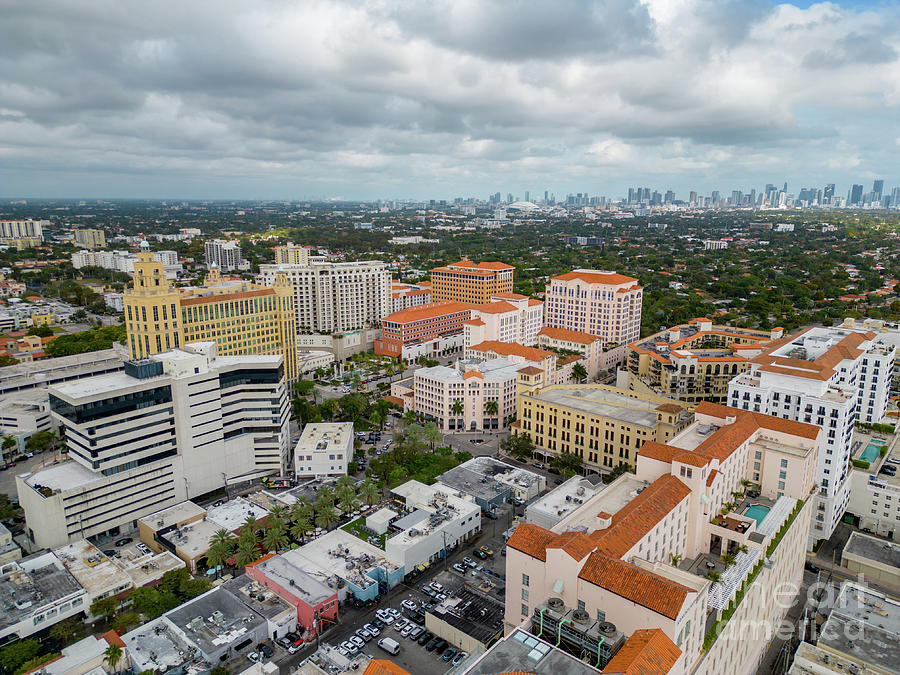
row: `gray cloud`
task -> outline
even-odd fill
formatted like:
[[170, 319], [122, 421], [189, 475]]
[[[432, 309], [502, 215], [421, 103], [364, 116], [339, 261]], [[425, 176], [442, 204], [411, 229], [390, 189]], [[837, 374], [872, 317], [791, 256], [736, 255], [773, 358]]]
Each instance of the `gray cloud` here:
[[[97, 195], [206, 196], [427, 195], [560, 186], [615, 194], [623, 185], [652, 178], [683, 190], [708, 177], [737, 175], [749, 182], [793, 175], [810, 182], [835, 161], [836, 148], [859, 159], [864, 170], [896, 176], [899, 161], [881, 137], [893, 133], [900, 93], [897, 71], [897, 13], [890, 8], [861, 12], [826, 3], [805, 9], [734, 0], [531, 2], [374, 0], [362, 3], [337, 0], [240, 2], [22, 2], [5, 4], [0, 30], [0, 192], [7, 195], [76, 194], [89, 188]], [[859, 180], [863, 176], [833, 172], [821, 181]]]

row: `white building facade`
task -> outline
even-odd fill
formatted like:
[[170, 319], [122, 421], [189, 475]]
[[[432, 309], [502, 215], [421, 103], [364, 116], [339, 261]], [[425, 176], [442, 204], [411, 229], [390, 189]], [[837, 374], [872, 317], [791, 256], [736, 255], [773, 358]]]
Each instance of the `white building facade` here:
[[299, 333], [338, 333], [374, 327], [388, 313], [391, 281], [386, 264], [378, 261], [336, 263], [323, 262], [306, 265], [261, 265], [257, 282], [268, 287], [274, 285], [277, 272], [282, 271], [295, 289], [296, 296], [297, 328]]
[[492, 297], [490, 303], [475, 306], [472, 311], [472, 318], [464, 323], [465, 347], [488, 341], [497, 341], [528, 346], [534, 345], [543, 324], [543, 303], [523, 295], [511, 293], [504, 293]]
[[[879, 401], [882, 388], [889, 388], [892, 374], [893, 350], [875, 342], [873, 333], [834, 328], [815, 327], [770, 343], [766, 350], [752, 359], [750, 369], [729, 382], [729, 406], [816, 425], [823, 429], [824, 437], [818, 461], [817, 491], [813, 522], [810, 532], [810, 544], [830, 536], [847, 507], [850, 491], [849, 465], [854, 424], [860, 420], [860, 400], [868, 416], [869, 401]], [[872, 415], [880, 419], [885, 412], [873, 407]], [[754, 465], [753, 480], [760, 467]]]
[[341, 423], [310, 423], [305, 426], [302, 434], [296, 445], [294, 457], [296, 476], [322, 478], [347, 474], [348, 465], [353, 456], [353, 422]]
[[234, 483], [285, 472], [289, 456], [289, 406], [280, 356], [216, 357], [214, 343], [198, 343], [140, 361], [126, 362], [125, 371], [50, 387], [50, 407], [67, 447], [69, 461], [16, 477], [19, 500], [25, 512], [30, 539], [38, 546], [60, 546], [79, 538], [134, 529], [137, 519], [171, 505]]
[[240, 246], [237, 242], [216, 239], [205, 242], [204, 248], [206, 264], [209, 269], [214, 265], [218, 267], [220, 271], [242, 270], [246, 270], [250, 269], [249, 262], [244, 260]]

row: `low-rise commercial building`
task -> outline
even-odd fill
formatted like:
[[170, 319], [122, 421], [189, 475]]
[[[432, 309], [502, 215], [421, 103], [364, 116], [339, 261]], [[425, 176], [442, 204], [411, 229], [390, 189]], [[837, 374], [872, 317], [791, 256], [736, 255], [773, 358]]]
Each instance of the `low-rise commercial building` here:
[[623, 464], [634, 466], [637, 453], [647, 441], [666, 442], [688, 426], [691, 418], [685, 403], [658, 396], [628, 391], [609, 386], [593, 385], [558, 385], [525, 391], [519, 394], [516, 433], [528, 434], [536, 448], [536, 455], [548, 459], [562, 453], [576, 454], [582, 461], [585, 472], [606, 473]]
[[504, 502], [516, 499], [528, 501], [536, 497], [546, 489], [546, 477], [522, 468], [516, 467], [491, 457], [482, 456], [471, 459], [458, 466], [451, 469], [438, 476], [438, 483], [452, 491], [470, 496], [485, 511], [493, 511]]
[[452, 365], [420, 368], [414, 372], [413, 385], [413, 410], [421, 418], [434, 421], [441, 430], [449, 431], [504, 430], [515, 412], [516, 392], [523, 365], [501, 358], [485, 361], [461, 360]]
[[0, 567], [3, 563], [18, 560], [22, 557], [22, 552], [18, 545], [13, 541], [12, 534], [6, 526], [0, 523]]
[[694, 403], [703, 400], [725, 404], [728, 396], [728, 384], [732, 378], [750, 369], [750, 360], [761, 353], [766, 344], [783, 336], [783, 328], [767, 331], [719, 326], [705, 318], [696, 318], [686, 324], [673, 327], [628, 345], [623, 381], [619, 385], [632, 390], [652, 393]]
[[134, 587], [133, 579], [99, 549], [85, 539], [81, 539], [59, 548], [54, 549], [53, 553], [86, 592], [85, 613], [90, 616], [89, 608], [96, 600], [114, 597], [122, 601]]
[[[508, 634], [530, 618], [531, 631], [550, 636], [580, 654], [586, 651], [608, 670], [630, 642], [635, 648], [648, 628], [662, 631], [681, 665], [660, 672], [737, 673], [753, 671], [769, 643], [770, 631], [747, 632], [746, 625], [776, 627], [789, 606], [777, 600], [775, 591], [790, 583], [799, 589], [809, 529], [817, 454], [823, 437], [818, 427], [706, 403], [698, 404], [695, 422], [666, 443], [647, 442], [638, 453], [636, 475], [624, 474], [549, 529], [528, 523], [519, 524], [508, 541], [505, 620]], [[762, 476], [755, 498], [742, 488], [755, 458], [777, 469]], [[742, 495], [733, 509], [736, 492]]]
[[395, 501], [405, 506], [409, 514], [391, 523], [391, 531], [396, 533], [385, 540], [385, 554], [399, 565], [408, 573], [421, 564], [445, 558], [449, 550], [472, 538], [481, 528], [481, 508], [475, 501], [458, 497], [439, 484], [429, 486], [412, 479], [390, 491]]
[[880, 539], [857, 532], [852, 532], [841, 553], [841, 566], [849, 569], [868, 580], [872, 580], [876, 583], [881, 582], [896, 587], [900, 587], [900, 546], [891, 542]]
[[19, 499], [25, 511], [30, 539], [38, 546], [59, 546], [84, 537], [133, 529], [140, 518], [194, 496], [217, 490], [229, 482], [242, 482], [260, 476], [286, 473], [289, 453], [289, 412], [280, 356], [220, 357], [212, 343], [201, 343], [139, 361], [127, 362], [125, 371], [53, 386], [49, 391], [52, 414], [63, 430], [68, 461], [16, 477]]
[[490, 595], [476, 590], [468, 585], [464, 585], [450, 593], [448, 598], [426, 612], [425, 628], [461, 651], [467, 651], [470, 655], [483, 653], [487, 648], [503, 635], [503, 621], [504, 603]]
[[297, 478], [306, 477], [322, 478], [347, 474], [348, 466], [353, 456], [354, 429], [352, 421], [342, 423], [307, 423], [294, 449], [295, 470]]
[[576, 474], [546, 494], [528, 504], [525, 509], [525, 521], [547, 529], [551, 529], [587, 501], [606, 488], [599, 474], [590, 474], [583, 476]]
[[[121, 639], [113, 629], [99, 636], [91, 635], [77, 642], [62, 648], [61, 653], [56, 659], [42, 665], [37, 671], [29, 671], [41, 675], [99, 675], [106, 672], [108, 665], [107, 650], [114, 645], [121, 648], [125, 646]], [[123, 651], [122, 657], [117, 666], [124, 671], [131, 666], [128, 654]]]
[[377, 354], [412, 360], [421, 356], [432, 356], [461, 348], [463, 341], [463, 323], [471, 318], [472, 309], [470, 305], [452, 301], [442, 301], [402, 310], [386, 316], [381, 320], [382, 330], [381, 338], [375, 341], [375, 350]]

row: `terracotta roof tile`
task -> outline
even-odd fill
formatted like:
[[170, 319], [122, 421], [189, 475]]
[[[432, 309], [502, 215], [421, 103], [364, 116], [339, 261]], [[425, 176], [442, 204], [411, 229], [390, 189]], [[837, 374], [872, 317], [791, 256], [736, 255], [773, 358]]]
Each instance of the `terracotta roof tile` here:
[[412, 675], [400, 666], [389, 660], [376, 659], [372, 659], [363, 672], [363, 675]]
[[664, 675], [670, 672], [681, 656], [682, 652], [660, 628], [636, 630], [604, 668], [604, 673], [615, 673], [625, 675]]
[[383, 400], [394, 405], [401, 406], [401, 408], [404, 404], [403, 400], [398, 397], [392, 395], [388, 395], [381, 398]]
[[501, 270], [516, 269], [512, 266], [501, 262], [486, 262], [474, 263], [469, 260], [464, 259], [450, 265], [448, 267], [459, 267], [474, 268], [488, 270]]
[[516, 371], [524, 374], [532, 375], [539, 374], [543, 372], [543, 370], [539, 368], [532, 366], [526, 366]]
[[580, 532], [566, 532], [555, 537], [547, 544], [546, 549], [561, 549], [576, 561], [580, 561], [596, 549], [596, 544], [590, 540], [588, 536]]
[[517, 311], [515, 307], [508, 302], [504, 301], [493, 302], [475, 306], [474, 309], [480, 312], [488, 314], [499, 314]]
[[539, 331], [538, 335], [545, 335], [551, 339], [559, 340], [582, 344], [590, 344], [600, 340], [600, 337], [584, 332], [560, 328], [556, 328], [545, 326]]
[[469, 379], [475, 377], [483, 379], [483, 374], [476, 370], [472, 370], [464, 373], [464, 379]]
[[524, 295], [513, 293], [497, 293], [491, 296], [493, 298], [502, 298], [512, 300], [523, 300], [529, 297]]
[[554, 355], [552, 352], [531, 347], [527, 347], [514, 343], [508, 343], [490, 340], [466, 348], [474, 351], [487, 352], [491, 352], [500, 356], [516, 355], [531, 361], [542, 361], [547, 358]]
[[569, 281], [578, 279], [590, 283], [614, 285], [618, 285], [637, 282], [639, 280], [627, 276], [615, 273], [606, 273], [587, 271], [574, 271], [553, 277], [552, 280]]
[[507, 542], [507, 546], [527, 554], [542, 561], [546, 561], [546, 551], [547, 545], [556, 535], [551, 531], [536, 525], [525, 522], [518, 525]]
[[383, 318], [381, 322], [390, 321], [388, 322], [407, 323], [447, 315], [454, 314], [467, 311], [471, 312], [472, 305], [448, 300], [418, 306], [398, 311], [391, 314]]
[[692, 589], [614, 557], [593, 551], [579, 574], [579, 578], [654, 611], [673, 620], [677, 618], [689, 593], [693, 593]]

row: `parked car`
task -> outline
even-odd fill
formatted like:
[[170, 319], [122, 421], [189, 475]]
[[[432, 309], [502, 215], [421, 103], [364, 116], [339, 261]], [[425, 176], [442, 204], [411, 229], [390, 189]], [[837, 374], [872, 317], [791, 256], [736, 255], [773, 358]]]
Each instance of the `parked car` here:
[[440, 642], [440, 638], [434, 636], [426, 643], [425, 648], [428, 652], [433, 652], [436, 648], [439, 642]]
[[[370, 641], [373, 637], [371, 633], [361, 627], [354, 632], [354, 636], [360, 638], [364, 643]], [[352, 635], [350, 639], [354, 638]]]
[[812, 573], [818, 573], [821, 569], [813, 563], [807, 560], [804, 565], [806, 570]]
[[410, 616], [410, 619], [417, 624], [424, 625], [425, 621], [425, 615], [422, 611], [418, 611]]
[[416, 629], [415, 625], [409, 622], [401, 631], [401, 636], [405, 638], [410, 636], [412, 632]]
[[132, 539], [129, 537], [124, 537], [119, 539], [114, 542], [116, 547], [124, 546], [132, 542]]
[[453, 568], [456, 571], [462, 574], [465, 574], [467, 570], [466, 566], [460, 563], [454, 563]]
[[[380, 633], [380, 629], [371, 623], [368, 623], [363, 626], [364, 630], [369, 632], [373, 637], [377, 637]], [[395, 624], [395, 628], [397, 627]]]
[[409, 638], [413, 640], [417, 640], [426, 630], [420, 626], [416, 626], [412, 628], [409, 634]]
[[371, 623], [381, 630], [382, 629], [384, 629], [386, 625], [381, 619], [377, 617], [373, 619]]
[[416, 611], [418, 608], [417, 604], [414, 601], [406, 599], [401, 602], [401, 606], [406, 609], [412, 611]]
[[504, 545], [501, 549], [500, 554], [501, 552], [501, 556], [506, 556], [506, 551], [507, 547]]
[[545, 465], [541, 462], [536, 462], [532, 465], [536, 468], [540, 469], [544, 469], [545, 467]]
[[442, 657], [443, 661], [448, 662], [452, 661], [455, 656], [457, 652], [456, 648], [451, 647], [445, 651]]
[[474, 555], [478, 558], [483, 560], [487, 558], [487, 554], [478, 549], [477, 549], [473, 551], [473, 555]]
[[482, 546], [478, 549], [482, 552], [487, 556], [492, 556], [494, 555], [494, 551], [486, 546]]
[[422, 634], [421, 634], [417, 641], [419, 645], [425, 645], [434, 638], [433, 633], [426, 631]]
[[146, 545], [142, 543], [138, 543], [136, 546], [137, 550], [145, 554], [147, 554], [151, 553], [151, 550]]
[[262, 663], [263, 659], [259, 653], [255, 652], [251, 652], [247, 654], [247, 658], [252, 662], [257, 663]]
[[462, 561], [466, 566], [470, 567], [474, 567], [478, 564], [475, 561], [468, 557], [464, 557]]
[[468, 657], [468, 653], [464, 651], [459, 651], [454, 657], [452, 661], [452, 665], [455, 666], [459, 665], [464, 659]]
[[513, 502], [515, 506], [522, 506], [525, 504], [525, 500], [522, 499], [518, 497], [517, 497], [513, 499]]
[[362, 649], [365, 645], [366, 641], [358, 635], [354, 634], [349, 636], [348, 640]]
[[435, 652], [439, 655], [443, 653], [447, 649], [448, 645], [447, 641], [443, 639], [440, 639], [437, 644], [435, 648]]
[[549, 474], [550, 473], [556, 475], [561, 475], [561, 474], [560, 470], [553, 467], [550, 467], [547, 469]]
[[430, 585], [431, 588], [438, 592], [444, 591], [443, 590], [443, 585], [437, 582], [432, 582]]
[[264, 643], [260, 643], [257, 645], [257, 649], [266, 659], [270, 659], [274, 655], [274, 651], [268, 644]]
[[391, 607], [388, 607], [383, 610], [395, 618], [399, 618], [400, 614], [399, 610], [396, 609]]

